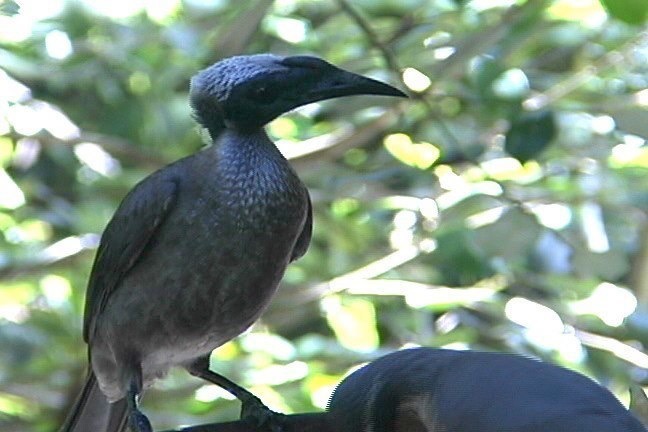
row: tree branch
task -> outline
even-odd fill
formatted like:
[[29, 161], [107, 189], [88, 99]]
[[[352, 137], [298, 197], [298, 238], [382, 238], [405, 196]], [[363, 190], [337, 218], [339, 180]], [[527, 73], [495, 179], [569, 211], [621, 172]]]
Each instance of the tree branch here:
[[[337, 0], [341, 9], [350, 16], [353, 21], [357, 24], [366, 35], [371, 45], [380, 51], [384, 60], [388, 67], [398, 78], [401, 84], [406, 88], [408, 88], [402, 76], [402, 68], [392, 50], [384, 43], [379, 38], [372, 28], [369, 22], [364, 19], [346, 0]], [[424, 104], [428, 112], [434, 119], [439, 127], [439, 131], [452, 146], [454, 148], [460, 148], [458, 141], [454, 135], [436, 110], [434, 109], [432, 103], [426, 98], [431, 94], [429, 89], [422, 92], [411, 95]]]
[[372, 45], [380, 51], [388, 66], [397, 76], [401, 77], [401, 68], [398, 63], [398, 60], [389, 47], [382, 42], [374, 31], [369, 22], [368, 22], [353, 8], [347, 0], [337, 0], [338, 4], [343, 11], [348, 14], [351, 19], [358, 25], [366, 35]]
[[289, 150], [284, 146], [279, 145], [280, 149], [286, 158], [290, 160], [294, 168], [298, 170], [305, 170], [311, 168], [313, 164], [321, 162], [323, 158], [330, 159], [334, 159], [341, 156], [349, 149], [359, 147], [375, 139], [392, 126], [402, 111], [398, 104], [396, 107], [390, 109], [375, 119], [357, 128], [340, 134], [336, 133], [323, 137], [317, 137], [306, 141], [299, 144], [299, 152]]
[[158, 168], [169, 163], [169, 161], [152, 152], [145, 152], [139, 147], [126, 140], [112, 136], [89, 132], [82, 131], [75, 137], [67, 139], [57, 138], [47, 131], [43, 130], [33, 135], [27, 136], [15, 132], [11, 132], [7, 135], [15, 141], [22, 139], [35, 139], [45, 146], [50, 146], [63, 144], [68, 146], [72, 146], [80, 143], [89, 142], [96, 144], [113, 156], [123, 159], [134, 161], [148, 167]]

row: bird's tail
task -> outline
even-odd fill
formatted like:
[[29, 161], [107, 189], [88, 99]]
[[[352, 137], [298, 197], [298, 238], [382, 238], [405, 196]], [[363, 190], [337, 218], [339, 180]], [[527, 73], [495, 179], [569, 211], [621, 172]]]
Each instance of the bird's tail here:
[[93, 372], [89, 371], [88, 375], [82, 389], [59, 432], [123, 432], [126, 430], [127, 404], [125, 398], [114, 403], [110, 403], [99, 388], [96, 378]]

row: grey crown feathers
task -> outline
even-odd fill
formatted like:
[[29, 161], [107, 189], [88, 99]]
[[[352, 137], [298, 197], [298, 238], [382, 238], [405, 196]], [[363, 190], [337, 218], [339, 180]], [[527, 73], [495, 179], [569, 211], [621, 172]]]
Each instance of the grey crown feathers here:
[[215, 97], [217, 101], [222, 101], [228, 98], [231, 91], [234, 87], [259, 75], [274, 69], [280, 69], [279, 61], [283, 58], [272, 54], [258, 54], [252, 55], [236, 56], [224, 59], [202, 70], [191, 79], [190, 92], [191, 103], [194, 107], [196, 97], [208, 96]]

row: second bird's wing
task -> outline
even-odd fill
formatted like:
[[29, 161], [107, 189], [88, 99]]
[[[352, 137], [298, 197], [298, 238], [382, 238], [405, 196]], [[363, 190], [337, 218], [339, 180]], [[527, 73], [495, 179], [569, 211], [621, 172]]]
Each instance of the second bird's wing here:
[[91, 339], [97, 317], [102, 312], [109, 297], [129, 270], [134, 266], [144, 253], [152, 238], [176, 203], [178, 191], [178, 182], [159, 172], [143, 180], [125, 197], [104, 231], [90, 276], [86, 296], [83, 335], [86, 342]]

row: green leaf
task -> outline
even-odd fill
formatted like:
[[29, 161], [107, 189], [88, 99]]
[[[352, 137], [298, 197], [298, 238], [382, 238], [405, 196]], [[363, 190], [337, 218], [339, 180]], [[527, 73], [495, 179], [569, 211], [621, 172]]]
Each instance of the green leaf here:
[[489, 55], [484, 55], [477, 58], [472, 62], [470, 74], [474, 85], [482, 98], [487, 100], [495, 98], [495, 95], [493, 91], [493, 84], [495, 81], [506, 69], [497, 59]]
[[384, 141], [385, 148], [396, 158], [408, 165], [416, 167], [420, 169], [426, 169], [430, 167], [436, 162], [440, 155], [439, 149], [428, 142], [414, 143], [408, 135], [400, 133], [396, 133], [387, 136]]
[[550, 111], [542, 111], [523, 114], [512, 123], [510, 128], [506, 135], [505, 150], [513, 157], [523, 163], [536, 157], [547, 147], [556, 134], [556, 128], [552, 112]]
[[0, 14], [11, 16], [18, 14], [20, 7], [15, 1], [9, 0], [7, 1], [0, 2]]
[[497, 257], [512, 263], [519, 263], [525, 261], [535, 244], [542, 229], [538, 224], [534, 217], [527, 214], [515, 208], [511, 208], [503, 213], [499, 219], [493, 223], [482, 226], [474, 230], [473, 239], [475, 246], [480, 250], [482, 254], [490, 260]]
[[638, 25], [643, 23], [648, 17], [648, 0], [600, 0], [602, 4], [611, 16], [632, 25]]
[[352, 298], [343, 300], [337, 296], [332, 296], [327, 298], [323, 305], [325, 310], [328, 323], [335, 333], [340, 343], [348, 349], [359, 351], [372, 351], [379, 345], [379, 337], [377, 331], [377, 325], [374, 305], [369, 300]]
[[572, 260], [572, 264], [575, 272], [579, 275], [590, 278], [598, 278], [606, 280], [616, 280], [628, 273], [629, 265], [624, 252], [625, 251], [613, 249], [602, 253], [596, 253], [584, 248], [575, 248]]

